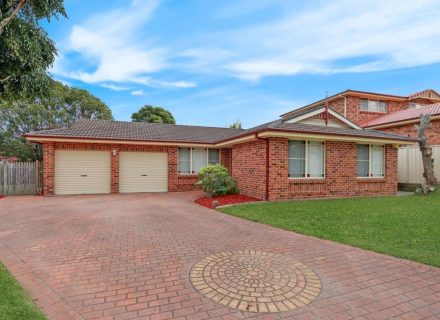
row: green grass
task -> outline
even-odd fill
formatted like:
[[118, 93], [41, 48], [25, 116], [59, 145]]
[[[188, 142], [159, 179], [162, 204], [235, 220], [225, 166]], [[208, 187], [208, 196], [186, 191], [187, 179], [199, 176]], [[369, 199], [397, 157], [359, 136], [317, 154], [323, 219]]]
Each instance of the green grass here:
[[3, 264], [0, 263], [0, 320], [12, 320], [10, 319], [19, 320], [47, 320], [44, 314], [34, 305], [29, 297], [20, 285], [16, 281], [8, 271]]
[[397, 197], [380, 197], [322, 200], [294, 201], [271, 203], [249, 204], [221, 208], [220, 211], [228, 214], [280, 228], [300, 233], [334, 241], [386, 254], [440, 267], [440, 190], [426, 196], [422, 195], [417, 195]]

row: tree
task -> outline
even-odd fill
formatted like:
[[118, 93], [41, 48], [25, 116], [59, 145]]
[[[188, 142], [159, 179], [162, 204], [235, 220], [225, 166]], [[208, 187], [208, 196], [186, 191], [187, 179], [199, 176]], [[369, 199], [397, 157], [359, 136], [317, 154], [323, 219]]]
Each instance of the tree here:
[[132, 114], [131, 118], [133, 122], [140, 122], [157, 123], [176, 124], [175, 119], [170, 111], [166, 110], [162, 108], [149, 105], [146, 105], [139, 110], [139, 111]]
[[66, 127], [71, 125], [75, 121], [82, 118], [93, 119], [101, 119], [108, 120], [113, 119], [111, 111], [100, 99], [83, 90], [69, 87], [53, 80], [47, 89], [47, 93], [43, 98], [38, 97], [33, 99], [13, 101], [3, 101], [0, 105], [0, 130], [2, 133], [0, 137], [0, 155], [9, 156], [16, 156], [22, 160], [32, 160], [41, 158], [40, 150], [34, 146], [27, 143], [23, 137], [24, 134], [35, 131]]
[[432, 157], [432, 148], [429, 143], [426, 137], [426, 130], [431, 128], [430, 115], [421, 115], [420, 124], [415, 126], [418, 134], [420, 150], [422, 154], [422, 158], [423, 166], [424, 170], [423, 175], [425, 179], [428, 186], [435, 186], [438, 182], [435, 176], [433, 166], [434, 160]]
[[235, 122], [229, 125], [229, 128], [238, 129], [242, 129], [242, 125], [240, 120], [238, 118]]
[[49, 21], [53, 17], [66, 16], [63, 3], [63, 0], [4, 0], [0, 2], [0, 100], [13, 99], [38, 96], [43, 96], [50, 81], [47, 70], [53, 63], [56, 55], [56, 50], [54, 42], [50, 39], [44, 29], [39, 26], [39, 20], [44, 18]]

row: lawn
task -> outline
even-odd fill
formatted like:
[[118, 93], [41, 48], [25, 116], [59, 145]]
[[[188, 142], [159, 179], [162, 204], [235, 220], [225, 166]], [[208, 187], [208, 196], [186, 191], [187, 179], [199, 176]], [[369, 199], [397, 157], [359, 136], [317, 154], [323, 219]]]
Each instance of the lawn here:
[[419, 195], [392, 197], [380, 197], [322, 200], [294, 201], [271, 203], [247, 204], [221, 208], [220, 211], [228, 214], [280, 228], [300, 233], [334, 241], [386, 254], [440, 267], [440, 190], [427, 196]]
[[47, 320], [43, 313], [34, 305], [29, 297], [20, 285], [15, 280], [5, 267], [4, 265], [0, 263], [0, 320], [8, 320], [12, 319], [17, 320]]

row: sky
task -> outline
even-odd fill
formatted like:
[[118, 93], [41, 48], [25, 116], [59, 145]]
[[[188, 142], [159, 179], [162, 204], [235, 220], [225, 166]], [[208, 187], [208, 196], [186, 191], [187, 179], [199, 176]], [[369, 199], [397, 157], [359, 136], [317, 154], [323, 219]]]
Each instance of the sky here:
[[44, 27], [56, 43], [58, 56], [50, 72], [54, 78], [68, 85], [86, 89], [104, 101], [111, 109], [116, 120], [130, 121], [130, 115], [144, 105], [161, 106], [171, 111], [179, 124], [187, 124], [225, 127], [239, 119], [246, 128], [277, 119], [281, 114], [344, 90], [349, 89], [405, 95], [428, 88], [440, 90], [440, 0], [367, 0], [363, 1], [341, 0], [330, 1], [274, 0], [224, 0], [220, 1], [188, 0], [64, 0], [69, 17], [44, 23]]

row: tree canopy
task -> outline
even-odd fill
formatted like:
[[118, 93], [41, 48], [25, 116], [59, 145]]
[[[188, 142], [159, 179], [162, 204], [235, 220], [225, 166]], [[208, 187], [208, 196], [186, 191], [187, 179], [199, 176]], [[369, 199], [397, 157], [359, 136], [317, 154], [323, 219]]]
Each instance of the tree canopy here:
[[133, 122], [139, 122], [158, 123], [175, 124], [176, 122], [171, 112], [161, 107], [157, 107], [149, 105], [144, 105], [139, 111], [132, 114], [131, 118]]
[[69, 87], [52, 80], [46, 94], [42, 97], [37, 97], [32, 99], [12, 101], [4, 101], [0, 103], [0, 155], [9, 156], [15, 156], [23, 160], [41, 158], [37, 151], [21, 137], [27, 133], [34, 131], [58, 128], [70, 126], [75, 121], [82, 118], [91, 119], [100, 119], [109, 120], [113, 119], [111, 111], [105, 103], [85, 90]]
[[240, 129], [242, 129], [242, 125], [240, 120], [237, 119], [235, 122], [229, 125], [229, 128]]
[[5, 0], [0, 2], [0, 96], [1, 100], [22, 98], [38, 96], [43, 96], [50, 81], [47, 70], [54, 62], [56, 54], [56, 50], [54, 42], [49, 38], [45, 30], [39, 26], [39, 20], [44, 18], [49, 21], [60, 16], [66, 16], [63, 0]]

